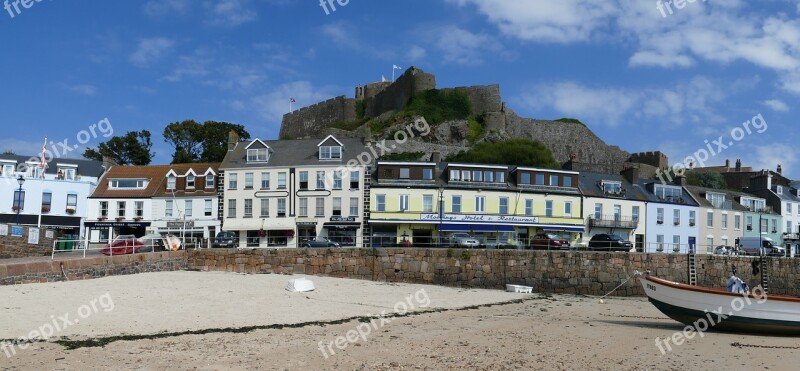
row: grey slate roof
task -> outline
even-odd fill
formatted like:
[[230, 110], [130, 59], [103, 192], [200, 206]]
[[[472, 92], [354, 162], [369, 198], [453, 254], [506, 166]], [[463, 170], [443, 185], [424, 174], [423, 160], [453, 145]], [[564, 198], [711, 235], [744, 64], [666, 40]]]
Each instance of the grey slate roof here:
[[261, 141], [270, 148], [269, 163], [247, 163], [247, 147], [258, 138], [250, 140], [238, 142], [234, 150], [227, 153], [220, 166], [220, 170], [274, 167], [291, 167], [321, 165], [338, 166], [345, 166], [349, 160], [357, 159], [364, 153], [372, 155], [361, 138], [336, 138], [344, 144], [341, 160], [330, 160], [320, 161], [318, 155], [320, 139], [279, 140]]
[[736, 201], [736, 197], [743, 196], [749, 196], [749, 195], [739, 192], [701, 187], [697, 186], [687, 186], [684, 188], [692, 194], [692, 195], [698, 202], [701, 207], [710, 208], [714, 208], [710, 201], [707, 200], [704, 195], [707, 192], [726, 194], [726, 201], [731, 201], [733, 211], [748, 211], [746, 208]]
[[[629, 182], [622, 176], [618, 174], [610, 174], [595, 172], [580, 172], [579, 179], [579, 186], [583, 195], [587, 197], [595, 197], [615, 199], [620, 199], [640, 201], [647, 201], [647, 196], [642, 192], [641, 188]], [[598, 184], [604, 180], [609, 181], [619, 181], [625, 192], [625, 197], [612, 197], [605, 194]]]
[[[104, 173], [103, 164], [99, 161], [82, 159], [60, 158], [54, 158], [49, 162], [45, 173], [50, 174], [57, 175], [58, 171], [58, 167], [57, 164], [69, 164], [78, 166], [77, 173], [82, 176], [96, 177], [98, 178]], [[0, 155], [0, 160], [16, 161], [18, 166], [19, 164], [23, 164], [32, 159], [38, 163], [40, 160], [39, 154], [31, 156], [11, 155]]]
[[[647, 201], [650, 202], [668, 204], [677, 204], [689, 206], [699, 206], [699, 205], [685, 188], [681, 186], [682, 190], [680, 202], [672, 202], [668, 200], [661, 200], [650, 190], [654, 189], [654, 185], [661, 183], [657, 180], [640, 180], [637, 185], [636, 185], [645, 196]], [[669, 184], [667, 185], [676, 186], [673, 184]]]

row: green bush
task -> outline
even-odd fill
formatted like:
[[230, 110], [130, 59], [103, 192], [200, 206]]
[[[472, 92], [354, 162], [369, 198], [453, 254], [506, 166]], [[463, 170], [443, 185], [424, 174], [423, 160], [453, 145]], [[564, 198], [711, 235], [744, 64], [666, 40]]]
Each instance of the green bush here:
[[462, 250], [461, 259], [464, 260], [470, 260], [471, 256], [471, 252], [468, 250], [464, 250], [463, 252]]
[[422, 152], [405, 152], [401, 153], [389, 153], [382, 156], [377, 160], [384, 161], [417, 161], [426, 153]]
[[406, 108], [403, 113], [407, 116], [423, 116], [432, 126], [446, 121], [467, 119], [472, 112], [471, 103], [468, 96], [464, 93], [456, 91], [443, 91], [434, 89], [428, 90], [415, 94]]
[[474, 143], [478, 140], [484, 135], [485, 131], [485, 126], [479, 121], [475, 119], [470, 117], [468, 120], [469, 126], [467, 134], [467, 138], [470, 143]]
[[579, 120], [574, 118], [560, 118], [562, 119], [555, 120], [555, 121], [567, 123], [572, 123], [579, 124], [584, 126], [586, 125]]
[[559, 169], [560, 165], [555, 160], [550, 150], [541, 143], [537, 141], [526, 139], [514, 139], [506, 141], [490, 143], [486, 142], [475, 145], [467, 151], [463, 151], [445, 158], [449, 162], [455, 162], [510, 165], [519, 166], [530, 166], [544, 168]]
[[365, 111], [366, 107], [365, 102], [364, 100], [360, 100], [355, 103], [356, 114], [358, 119], [363, 119], [365, 116]]

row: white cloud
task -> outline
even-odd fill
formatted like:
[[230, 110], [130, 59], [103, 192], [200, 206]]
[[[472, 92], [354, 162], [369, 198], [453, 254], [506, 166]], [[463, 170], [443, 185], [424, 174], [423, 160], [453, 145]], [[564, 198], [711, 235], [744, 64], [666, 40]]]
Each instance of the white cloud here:
[[174, 12], [175, 13], [183, 13], [187, 11], [190, 6], [189, 0], [152, 0], [145, 3], [143, 9], [145, 14], [151, 17], [162, 17]]
[[790, 174], [795, 170], [798, 163], [798, 155], [796, 150], [796, 146], [780, 143], [770, 143], [769, 145], [753, 146], [753, 154], [751, 159], [754, 169], [765, 169], [776, 170], [778, 164], [782, 165], [783, 174]]
[[321, 27], [321, 31], [324, 36], [326, 41], [330, 41], [334, 44], [340, 47], [352, 50], [360, 55], [365, 55], [370, 57], [387, 61], [395, 61], [397, 53], [390, 47], [382, 46], [374, 46], [372, 42], [362, 40], [357, 36], [366, 31], [357, 28], [348, 22], [336, 22], [326, 24]]
[[[308, 81], [295, 81], [275, 87], [272, 91], [267, 93], [253, 97], [249, 103], [248, 108], [257, 111], [262, 118], [273, 123], [279, 124], [284, 114], [288, 113], [290, 99], [295, 97], [296, 103], [293, 104], [293, 110], [322, 101], [329, 99], [335, 96], [333, 89], [324, 87], [315, 87]], [[234, 107], [242, 107], [242, 102], [234, 102]]]
[[762, 103], [767, 106], [773, 110], [779, 112], [785, 112], [789, 111], [789, 107], [787, 104], [780, 100], [776, 99], [773, 99], [765, 101]]
[[482, 64], [485, 50], [493, 49], [497, 50], [497, 45], [489, 35], [482, 33], [474, 33], [459, 27], [450, 24], [431, 31], [431, 35], [435, 37], [433, 41], [434, 45], [439, 49], [445, 62], [468, 65]]
[[423, 47], [416, 45], [412, 45], [408, 50], [407, 55], [407, 59], [412, 62], [417, 62], [425, 58], [427, 54], [427, 51]]
[[250, 8], [250, 1], [246, 0], [217, 0], [212, 3], [206, 3], [206, 6], [209, 6], [213, 17], [208, 23], [218, 26], [236, 26], [256, 20], [258, 16], [257, 12]]
[[163, 78], [164, 80], [172, 82], [177, 82], [187, 78], [203, 77], [208, 75], [209, 73], [208, 67], [213, 61], [208, 52], [203, 49], [198, 49], [193, 52], [193, 54], [180, 56], [176, 65], [171, 73]]
[[175, 44], [173, 40], [163, 37], [156, 37], [152, 38], [141, 39], [136, 50], [129, 57], [130, 62], [137, 66], [144, 67], [156, 61], [172, 50]]
[[67, 86], [67, 90], [68, 90], [75, 93], [85, 95], [92, 95], [96, 94], [97, 91], [97, 87], [93, 85], [85, 84], [78, 84], [80, 85], [75, 85]]

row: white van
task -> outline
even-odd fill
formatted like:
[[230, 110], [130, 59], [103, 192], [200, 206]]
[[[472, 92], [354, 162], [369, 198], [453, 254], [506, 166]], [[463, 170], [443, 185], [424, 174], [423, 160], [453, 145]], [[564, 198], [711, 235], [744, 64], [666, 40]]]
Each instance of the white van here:
[[770, 237], [742, 237], [736, 240], [737, 245], [743, 250], [746, 255], [761, 255], [760, 251], [763, 246], [765, 255], [780, 256], [785, 256], [785, 248], [778, 245]]

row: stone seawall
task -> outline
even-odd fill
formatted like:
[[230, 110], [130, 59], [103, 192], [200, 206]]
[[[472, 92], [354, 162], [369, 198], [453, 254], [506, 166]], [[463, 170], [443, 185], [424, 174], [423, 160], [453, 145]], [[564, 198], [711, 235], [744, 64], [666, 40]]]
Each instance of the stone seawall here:
[[102, 256], [67, 259], [27, 259], [23, 261], [7, 260], [0, 260], [0, 285], [6, 285], [80, 280], [141, 273], [185, 270], [187, 260], [186, 251], [177, 251], [106, 257]]
[[10, 235], [12, 226], [8, 225], [8, 231], [9, 235], [0, 235], [0, 259], [18, 258], [42, 256], [51, 255], [53, 246], [53, 239], [46, 238], [46, 229], [40, 229], [39, 244], [28, 244], [28, 237], [29, 227], [23, 227], [24, 233], [22, 237], [14, 237]]
[[[196, 250], [188, 252], [188, 265], [190, 269], [244, 273], [266, 273], [322, 275], [357, 279], [442, 285], [460, 287], [502, 289], [506, 283], [532, 285], [537, 292], [597, 295], [604, 295], [632, 275], [635, 270], [652, 272], [656, 276], [678, 282], [688, 282], [688, 259], [686, 255], [594, 252], [563, 252], [495, 250], [407, 249], [298, 249], [278, 250], [244, 250], [240, 251]], [[754, 287], [761, 279], [750, 271], [753, 259], [713, 256], [697, 256], [698, 284], [707, 287], [724, 287], [732, 264], [737, 266], [739, 276]], [[769, 259], [770, 293], [797, 295], [800, 284], [798, 263], [792, 259]], [[637, 281], [631, 280], [612, 295], [621, 296], [640, 296], [644, 294]]]

